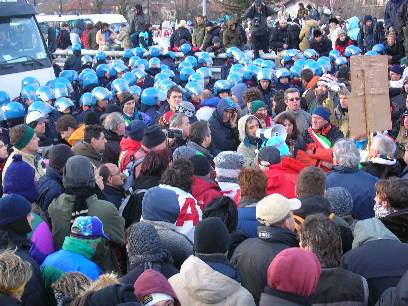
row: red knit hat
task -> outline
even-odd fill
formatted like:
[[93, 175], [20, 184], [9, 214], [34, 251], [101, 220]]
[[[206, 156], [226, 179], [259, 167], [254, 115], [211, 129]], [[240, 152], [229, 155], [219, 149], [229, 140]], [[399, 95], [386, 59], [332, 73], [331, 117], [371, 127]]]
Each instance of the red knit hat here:
[[149, 269], [144, 271], [136, 281], [134, 285], [134, 292], [138, 300], [142, 306], [148, 306], [153, 305], [158, 302], [166, 300], [166, 296], [168, 299], [173, 298], [175, 306], [181, 306], [176, 294], [168, 281], [162, 274], [154, 270]]

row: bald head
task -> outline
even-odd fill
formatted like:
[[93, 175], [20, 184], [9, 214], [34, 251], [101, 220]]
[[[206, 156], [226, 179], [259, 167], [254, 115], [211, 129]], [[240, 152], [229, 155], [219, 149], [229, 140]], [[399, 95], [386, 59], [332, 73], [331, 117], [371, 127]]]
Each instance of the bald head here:
[[111, 163], [106, 163], [99, 168], [99, 174], [102, 178], [104, 183], [106, 186], [110, 186], [116, 188], [120, 188], [123, 184], [122, 174], [121, 173], [119, 169], [115, 164]]

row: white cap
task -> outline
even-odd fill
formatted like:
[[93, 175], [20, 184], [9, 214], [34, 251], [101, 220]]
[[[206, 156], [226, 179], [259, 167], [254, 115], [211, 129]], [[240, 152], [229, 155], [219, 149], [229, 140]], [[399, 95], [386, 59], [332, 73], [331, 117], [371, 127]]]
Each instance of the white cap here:
[[278, 194], [272, 194], [262, 199], [262, 200], [257, 203], [256, 208], [256, 219], [262, 224], [269, 226], [278, 222], [282, 221], [289, 213], [291, 211], [299, 209], [301, 206], [300, 200], [296, 199], [288, 199], [282, 195]]
[[28, 113], [25, 119], [25, 123], [28, 124], [32, 123], [33, 122], [41, 120], [39, 119], [43, 119], [47, 116], [46, 115], [39, 111], [32, 111]]

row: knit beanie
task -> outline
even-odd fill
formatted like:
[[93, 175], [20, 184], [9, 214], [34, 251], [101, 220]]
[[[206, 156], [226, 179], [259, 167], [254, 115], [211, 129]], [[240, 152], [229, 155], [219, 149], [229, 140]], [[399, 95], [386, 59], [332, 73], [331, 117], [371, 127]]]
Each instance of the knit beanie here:
[[238, 210], [236, 204], [230, 197], [224, 196], [220, 197], [214, 199], [205, 205], [203, 213], [203, 219], [211, 217], [217, 217], [221, 219], [227, 227], [229, 232], [231, 233], [235, 231], [237, 227], [238, 223]]
[[144, 222], [139, 222], [131, 225], [128, 237], [128, 255], [130, 267], [131, 269], [137, 266], [142, 265], [146, 267], [153, 263], [167, 262], [171, 261], [171, 257], [167, 250], [162, 247], [159, 236], [154, 226], [148, 223]]
[[237, 152], [231, 151], [223, 151], [216, 156], [214, 160], [215, 166], [216, 176], [218, 181], [227, 182], [238, 182], [237, 179], [241, 169], [244, 163], [244, 158], [242, 154]]
[[17, 140], [13, 147], [17, 148], [19, 150], [24, 149], [22, 148], [26, 147], [33, 137], [35, 133], [34, 129], [26, 125], [25, 124], [25, 129], [23, 134], [21, 138]]
[[49, 167], [50, 166], [56, 169], [61, 170], [64, 168], [67, 161], [70, 157], [74, 156], [74, 155], [71, 149], [68, 145], [64, 144], [58, 144], [51, 147], [48, 154], [49, 163]]
[[275, 147], [273, 146], [266, 146], [260, 150], [257, 157], [258, 157], [258, 163], [264, 167], [268, 167], [273, 164], [277, 164], [280, 163], [281, 159], [280, 151]]
[[87, 112], [84, 117], [83, 122], [85, 126], [90, 125], [100, 125], [100, 122], [98, 116], [95, 112], [91, 111], [89, 112]]
[[95, 175], [93, 166], [89, 160], [83, 156], [78, 155], [71, 157], [67, 160], [66, 165], [63, 172], [63, 185], [65, 189], [85, 186], [91, 188], [95, 188]]
[[333, 187], [327, 189], [325, 195], [330, 204], [332, 212], [337, 216], [342, 217], [346, 216], [351, 214], [353, 207], [353, 200], [351, 195], [349, 191], [342, 187]]
[[125, 130], [125, 135], [126, 137], [130, 137], [133, 140], [137, 141], [141, 141], [143, 138], [144, 133], [146, 125], [143, 120], [132, 120], [130, 124], [130, 125], [127, 126]]
[[10, 165], [7, 169], [3, 179], [3, 192], [7, 194], [17, 194], [22, 196], [30, 202], [32, 203], [36, 201], [38, 195], [37, 190], [35, 184], [35, 169], [26, 162], [22, 160], [22, 156], [16, 153], [12, 158], [13, 160]]
[[4, 194], [0, 199], [0, 226], [3, 226], [11, 224], [23, 218], [26, 219], [27, 215], [31, 212], [31, 205], [24, 197], [17, 194]]
[[165, 141], [166, 140], [166, 136], [164, 132], [162, 130], [159, 125], [155, 124], [145, 128], [142, 143], [144, 146], [150, 149], [155, 147], [159, 145]]
[[194, 249], [196, 253], [204, 254], [225, 253], [228, 249], [231, 242], [229, 233], [227, 228], [220, 218], [216, 217], [211, 217], [204, 219], [197, 224], [194, 233]]
[[119, 104], [121, 109], [123, 110], [123, 108], [124, 104], [128, 102], [133, 100], [134, 102], [134, 96], [130, 93], [124, 93], [119, 100]]
[[403, 70], [401, 66], [399, 65], [392, 65], [389, 70], [391, 71], [389, 72], [392, 72], [396, 74], [402, 75], [403, 74]]
[[162, 301], [173, 300], [175, 306], [180, 306], [180, 303], [171, 285], [164, 275], [157, 271], [150, 269], [143, 272], [136, 281], [134, 285], [134, 292], [138, 300], [142, 306], [147, 306], [154, 305], [158, 302]]
[[197, 154], [195, 150], [189, 147], [185, 146], [180, 146], [174, 150], [172, 157], [173, 157], [173, 161], [177, 160], [178, 159], [189, 159], [195, 155]]
[[201, 176], [205, 176], [209, 174], [211, 172], [212, 168], [210, 163], [207, 158], [201, 155], [195, 155], [191, 157], [190, 160], [192, 162], [194, 169], [194, 175]]
[[251, 114], [255, 114], [260, 108], [266, 108], [266, 104], [262, 101], [260, 100], [256, 100], [252, 102], [251, 101], [250, 106]]
[[322, 106], [319, 106], [315, 108], [312, 114], [313, 115], [317, 115], [321, 117], [325, 120], [329, 122], [330, 122], [330, 112], [327, 108]]
[[195, 116], [196, 112], [194, 105], [190, 102], [186, 101], [182, 101], [179, 105], [176, 106], [176, 113], [181, 113], [185, 114], [188, 118], [191, 118]]
[[142, 216], [144, 220], [155, 221], [161, 221], [169, 223], [175, 223], [178, 217], [180, 212], [180, 208], [177, 195], [174, 191], [168, 189], [157, 187], [153, 187], [148, 189], [144, 195], [142, 202]]

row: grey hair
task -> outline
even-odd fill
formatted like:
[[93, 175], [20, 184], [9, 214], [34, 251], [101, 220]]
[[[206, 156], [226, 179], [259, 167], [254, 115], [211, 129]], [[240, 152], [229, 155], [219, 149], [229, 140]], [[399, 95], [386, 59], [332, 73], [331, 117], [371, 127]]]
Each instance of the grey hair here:
[[339, 166], [341, 166], [347, 168], [356, 168], [360, 162], [360, 154], [355, 144], [350, 140], [344, 139], [340, 139], [342, 140], [337, 141], [334, 146], [333, 149], [333, 154]]
[[119, 112], [114, 112], [107, 115], [103, 122], [103, 125], [106, 130], [115, 131], [117, 128], [124, 120], [122, 116]]
[[396, 150], [396, 146], [394, 142], [388, 137], [384, 135], [378, 135], [373, 138], [373, 140], [371, 146], [374, 149], [378, 151], [378, 155], [384, 155], [388, 157], [393, 159]]
[[169, 127], [172, 128], [176, 128], [181, 126], [183, 122], [182, 121], [184, 117], [185, 117], [189, 118], [183, 113], [174, 113], [176, 114], [172, 115], [170, 120]]
[[[9, 295], [22, 294], [24, 287], [30, 279], [32, 275], [32, 269], [31, 264], [27, 261], [25, 261], [14, 253], [17, 251], [8, 249], [0, 252], [0, 291], [1, 295]], [[17, 292], [17, 288], [19, 291]]]

